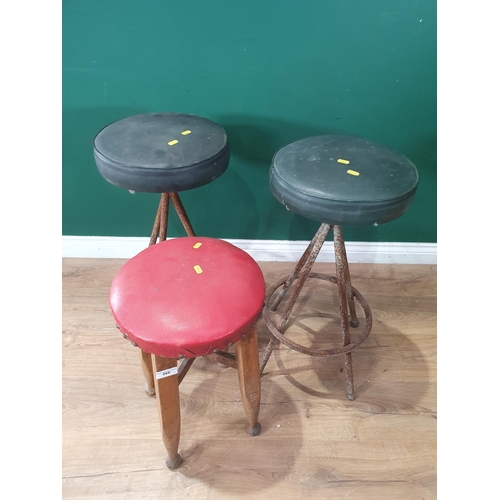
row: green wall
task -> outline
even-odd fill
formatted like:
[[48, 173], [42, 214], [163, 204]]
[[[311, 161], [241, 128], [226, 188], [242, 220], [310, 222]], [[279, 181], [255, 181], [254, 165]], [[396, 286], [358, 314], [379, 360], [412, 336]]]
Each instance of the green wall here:
[[[191, 113], [210, 118], [226, 128], [232, 152], [228, 170], [213, 183], [180, 194], [197, 234], [223, 238], [309, 240], [319, 224], [286, 211], [269, 192], [268, 175], [272, 155], [282, 146], [303, 137], [331, 133], [353, 134], [380, 142], [411, 158], [419, 170], [420, 184], [412, 206], [402, 218], [379, 227], [344, 228], [345, 240], [364, 241], [436, 242], [436, 0], [223, 0], [176, 2], [165, 0], [63, 0], [63, 137], [62, 194], [63, 234], [89, 236], [149, 236], [160, 195], [143, 193], [133, 195], [106, 182], [96, 170], [91, 144], [96, 133], [108, 123], [134, 114], [171, 111]], [[170, 217], [169, 237], [184, 234], [178, 218]]]

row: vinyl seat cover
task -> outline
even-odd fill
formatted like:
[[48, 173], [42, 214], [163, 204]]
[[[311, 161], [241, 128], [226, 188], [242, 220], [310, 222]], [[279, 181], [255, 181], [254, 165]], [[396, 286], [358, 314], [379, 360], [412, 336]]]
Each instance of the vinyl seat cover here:
[[111, 311], [119, 330], [144, 351], [166, 357], [189, 357], [202, 356], [236, 342], [255, 324], [263, 308], [265, 296], [265, 282], [259, 266], [247, 253], [225, 241], [203, 237], [183, 237], [161, 242], [148, 247], [131, 259], [118, 271], [111, 285], [110, 296]]
[[227, 169], [230, 155], [226, 133], [222, 127], [210, 120], [195, 115], [175, 113], [153, 113], [132, 116], [112, 123], [103, 128], [94, 139], [94, 158], [99, 172], [110, 183], [131, 191], [160, 193], [167, 192], [176, 192], [195, 188], [213, 181]]
[[272, 193], [288, 209], [308, 218], [336, 225], [348, 225], [359, 226], [386, 223], [399, 217], [407, 211], [415, 194], [418, 183], [418, 171], [409, 159], [380, 144], [357, 137], [341, 135], [325, 135], [301, 139], [282, 148], [274, 156], [270, 171], [270, 185]]

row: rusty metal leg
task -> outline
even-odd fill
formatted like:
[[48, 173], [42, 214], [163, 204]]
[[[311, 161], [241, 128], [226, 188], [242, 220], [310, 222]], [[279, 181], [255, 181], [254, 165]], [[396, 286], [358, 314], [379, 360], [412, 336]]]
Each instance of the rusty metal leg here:
[[274, 348], [278, 342], [278, 341], [275, 337], [271, 337], [270, 341], [269, 341], [263, 356], [261, 360], [260, 359], [259, 371], [261, 375], [271, 355]]
[[189, 219], [181, 201], [179, 194], [175, 192], [170, 193], [170, 199], [171, 199], [175, 209], [188, 236], [195, 236], [195, 234]]
[[286, 323], [305, 282], [317, 257], [330, 230], [331, 226], [325, 223], [321, 225], [314, 242], [313, 247], [297, 279], [297, 283], [295, 289], [288, 302], [278, 325], [278, 330], [282, 331], [283, 328]]
[[[275, 311], [279, 305], [292, 284], [297, 277], [303, 267], [305, 262], [309, 256], [313, 246], [315, 238], [313, 238], [299, 260], [294, 269], [285, 282], [282, 288], [272, 304], [269, 308], [271, 311]], [[278, 342], [276, 338], [272, 336], [264, 353], [260, 366], [260, 372], [261, 374], [274, 348]]]
[[168, 219], [169, 197], [169, 193], [163, 193], [161, 196], [150, 239], [149, 246], [157, 243], [158, 237], [160, 237], [160, 241], [164, 241], [166, 238]]
[[282, 289], [281, 289], [273, 303], [270, 307], [270, 311], [275, 311], [279, 305], [292, 284], [299, 274], [308, 258], [311, 252], [316, 240], [319, 236], [322, 230], [323, 226], [322, 224], [297, 263], [294, 269], [285, 282]]
[[334, 239], [338, 240], [339, 244], [339, 257], [342, 263], [342, 267], [344, 271], [345, 282], [347, 298], [350, 315], [350, 324], [353, 328], [359, 326], [359, 320], [357, 317], [354, 299], [354, 296], [352, 290], [350, 275], [343, 234], [341, 226], [335, 226], [338, 227], [337, 233], [334, 232]]
[[160, 224], [159, 237], [159, 241], [165, 241], [167, 237], [168, 219], [169, 207], [170, 197], [169, 193], [162, 194], [161, 205]]
[[[168, 221], [169, 197], [169, 193], [162, 193], [160, 200], [151, 235], [149, 245], [150, 246], [157, 243], [158, 239], [162, 241], [166, 240]], [[145, 352], [141, 350], [141, 365], [144, 376], [146, 380], [145, 391], [149, 396], [155, 396], [155, 390], [151, 354]]]
[[[308, 254], [298, 262], [303, 261], [297, 280], [296, 286], [290, 298], [289, 299], [280, 319], [277, 329], [281, 332], [285, 325], [307, 278], [326, 238], [332, 226], [323, 222], [312, 241], [312, 245], [309, 245], [304, 254]], [[269, 342], [260, 364], [260, 373], [262, 373], [268, 361], [273, 349], [277, 342], [276, 338], [273, 336]], [[297, 272], [298, 265], [291, 275]], [[293, 281], [289, 282], [289, 288]]]
[[161, 202], [163, 195], [160, 198], [160, 202], [157, 211], [150, 240], [149, 245], [150, 246], [156, 243], [158, 236], [160, 227], [161, 211]]
[[[340, 312], [341, 328], [344, 346], [350, 344], [350, 339], [348, 319], [348, 301], [346, 287], [346, 276], [347, 262], [344, 258], [345, 254], [344, 244], [341, 227], [339, 226], [334, 226], [334, 245], [336, 262], [337, 278]], [[344, 355], [345, 372], [347, 385], [347, 395], [349, 400], [354, 400], [354, 390], [352, 364], [352, 356], [350, 351]]]

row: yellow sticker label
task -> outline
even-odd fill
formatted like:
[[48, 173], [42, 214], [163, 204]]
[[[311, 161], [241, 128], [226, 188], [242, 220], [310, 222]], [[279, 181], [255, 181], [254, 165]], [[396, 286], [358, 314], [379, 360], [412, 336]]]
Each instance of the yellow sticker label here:
[[190, 130], [186, 130], [180, 133], [183, 135], [187, 135], [191, 133], [191, 132]]
[[340, 163], [344, 164], [348, 164], [351, 162], [348, 160], [342, 159], [338, 159], [337, 162]]
[[193, 248], [197, 249], [202, 246], [202, 243], [201, 242], [197, 242], [193, 247]]
[[176, 140], [171, 140], [173, 141], [168, 142], [168, 145], [172, 146], [178, 143], [180, 141]]
[[347, 173], [354, 176], [359, 176], [359, 172], [352, 170], [347, 170]]
[[198, 265], [196, 265], [194, 266], [194, 270], [195, 270], [197, 274], [201, 274], [203, 272], [202, 268]]

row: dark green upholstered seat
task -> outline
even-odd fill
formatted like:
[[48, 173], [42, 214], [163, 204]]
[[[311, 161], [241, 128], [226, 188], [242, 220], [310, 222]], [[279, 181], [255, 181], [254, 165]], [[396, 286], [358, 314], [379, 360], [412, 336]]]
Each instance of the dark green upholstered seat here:
[[417, 169], [409, 159], [378, 143], [354, 136], [338, 135], [324, 135], [301, 139], [282, 148], [275, 154], [270, 171], [270, 185], [272, 193], [288, 209], [305, 217], [330, 224], [342, 226], [362, 226], [386, 223], [399, 217], [407, 211], [415, 194], [419, 179]]
[[132, 191], [160, 193], [182, 191], [198, 187], [213, 181], [227, 169], [230, 155], [226, 133], [222, 127], [210, 120], [190, 114], [170, 113], [153, 113], [132, 116], [109, 124], [98, 133], [94, 141], [94, 155], [97, 167], [102, 176], [112, 184]]

